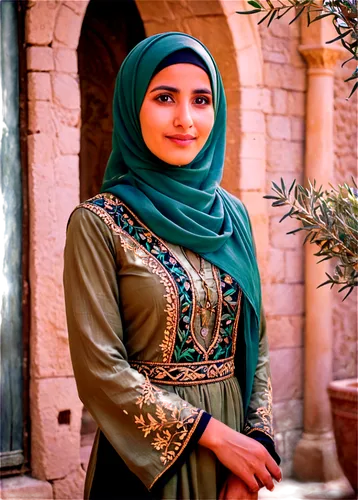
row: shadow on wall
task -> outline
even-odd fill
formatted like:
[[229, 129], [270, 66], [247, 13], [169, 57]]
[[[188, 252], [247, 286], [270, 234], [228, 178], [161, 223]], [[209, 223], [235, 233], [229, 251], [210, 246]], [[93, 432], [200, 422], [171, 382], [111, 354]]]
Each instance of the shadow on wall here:
[[80, 197], [82, 202], [98, 193], [100, 189], [105, 168], [111, 151], [112, 119], [112, 103], [116, 76], [123, 60], [132, 48], [145, 37], [143, 24], [134, 0], [123, 0], [116, 2], [105, 0], [91, 0], [87, 9], [83, 22], [78, 48], [78, 61], [81, 97], [81, 120], [80, 171]]

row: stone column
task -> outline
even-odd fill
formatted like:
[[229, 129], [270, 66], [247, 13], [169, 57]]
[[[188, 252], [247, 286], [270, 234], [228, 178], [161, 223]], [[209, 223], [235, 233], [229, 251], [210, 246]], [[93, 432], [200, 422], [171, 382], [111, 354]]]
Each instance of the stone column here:
[[[304, 409], [304, 431], [303, 436], [296, 449], [294, 459], [294, 470], [297, 477], [304, 481], [328, 481], [340, 477], [342, 473], [338, 464], [334, 438], [332, 430], [331, 413], [327, 387], [332, 378], [332, 292], [329, 287], [317, 288], [319, 284], [326, 280], [325, 271], [329, 272], [329, 264], [324, 262], [317, 265], [317, 258], [313, 255], [318, 249], [307, 243], [305, 247], [305, 309], [306, 313], [305, 346]], [[328, 182], [333, 181], [334, 154], [333, 150], [334, 78], [334, 69], [341, 52], [340, 48], [329, 48], [319, 45], [302, 45], [299, 50], [308, 63], [308, 85], [307, 90], [305, 179], [316, 180], [318, 185], [328, 186]]]

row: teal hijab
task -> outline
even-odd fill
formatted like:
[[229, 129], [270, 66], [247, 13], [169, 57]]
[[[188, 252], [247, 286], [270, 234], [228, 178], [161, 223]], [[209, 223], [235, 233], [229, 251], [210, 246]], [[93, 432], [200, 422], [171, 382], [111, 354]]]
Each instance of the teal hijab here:
[[[101, 191], [112, 193], [128, 205], [155, 234], [169, 242], [189, 248], [232, 276], [237, 280], [243, 291], [242, 305], [243, 343], [239, 369], [245, 409], [249, 404], [258, 357], [258, 351], [261, 297], [260, 279], [253, 244], [250, 223], [245, 209], [241, 202], [219, 186], [223, 174], [226, 130], [226, 102], [222, 80], [215, 62], [208, 50], [200, 41], [186, 34], [173, 32], [155, 35], [143, 40], [128, 54], [121, 67], [116, 82], [113, 107], [114, 126], [111, 153], [105, 173]], [[211, 133], [204, 147], [190, 164], [180, 167], [167, 164], [152, 154], [144, 142], [141, 132], [139, 113], [148, 86], [158, 64], [169, 55], [181, 49], [190, 49], [201, 58], [207, 68], [212, 87], [215, 115], [215, 122]]]

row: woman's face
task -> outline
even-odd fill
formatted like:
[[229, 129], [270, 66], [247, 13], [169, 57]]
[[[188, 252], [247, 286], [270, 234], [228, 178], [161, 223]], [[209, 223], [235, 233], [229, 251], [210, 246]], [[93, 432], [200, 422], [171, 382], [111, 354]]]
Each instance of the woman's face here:
[[140, 122], [143, 139], [150, 151], [160, 159], [169, 164], [180, 166], [189, 164], [198, 154], [205, 144], [213, 127], [214, 121], [214, 111], [210, 80], [207, 74], [203, 69], [191, 64], [175, 64], [165, 68], [154, 76], [149, 85], [140, 112]]

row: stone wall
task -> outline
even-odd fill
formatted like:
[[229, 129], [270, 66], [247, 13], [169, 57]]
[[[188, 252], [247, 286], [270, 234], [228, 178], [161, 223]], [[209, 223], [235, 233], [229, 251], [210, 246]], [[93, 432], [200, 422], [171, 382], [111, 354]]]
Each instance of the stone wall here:
[[80, 498], [83, 484], [84, 472], [80, 464], [80, 430], [82, 407], [78, 397], [69, 354], [62, 285], [63, 253], [67, 220], [73, 208], [79, 201], [79, 185], [78, 156], [80, 144], [80, 100], [77, 69], [77, 46], [87, 2], [54, 2], [30, 1], [26, 16], [26, 25], [28, 96], [28, 152], [30, 227], [30, 286], [31, 290], [30, 369], [31, 461], [32, 475], [36, 478], [51, 483], [54, 498]]
[[[279, 220], [287, 210], [272, 207], [267, 200], [269, 219], [269, 248], [267, 269], [264, 278], [264, 301], [270, 345], [274, 401], [274, 416], [277, 444], [282, 460], [284, 477], [292, 475], [292, 460], [295, 447], [301, 435], [303, 412], [303, 339], [304, 315], [303, 252], [302, 239], [297, 235], [285, 235], [293, 226], [292, 220], [286, 220], [280, 224]], [[306, 66], [298, 51], [299, 39], [299, 23], [288, 25], [290, 18], [287, 16], [279, 21], [274, 21], [268, 30], [265, 24], [260, 26], [260, 32], [264, 65], [264, 88], [270, 99], [265, 111], [267, 161], [266, 180], [266, 193], [270, 193], [272, 181], [279, 183], [281, 176], [288, 186], [295, 178], [299, 182], [303, 182], [304, 157]]]
[[[335, 173], [334, 184], [347, 182], [351, 185], [351, 176], [357, 181], [358, 150], [357, 146], [358, 138], [358, 96], [356, 92], [349, 101], [346, 100], [352, 88], [352, 82], [344, 83], [344, 79], [348, 78], [354, 70], [354, 64], [350, 63], [343, 68], [338, 65], [335, 77], [334, 123], [335, 149]], [[357, 313], [357, 290], [350, 295], [345, 302], [342, 302], [343, 295], [337, 293], [337, 289], [333, 292], [334, 296], [333, 312], [334, 360], [333, 369], [335, 379], [357, 377], [357, 348], [358, 336]], [[350, 57], [347, 51], [346, 59]]]

